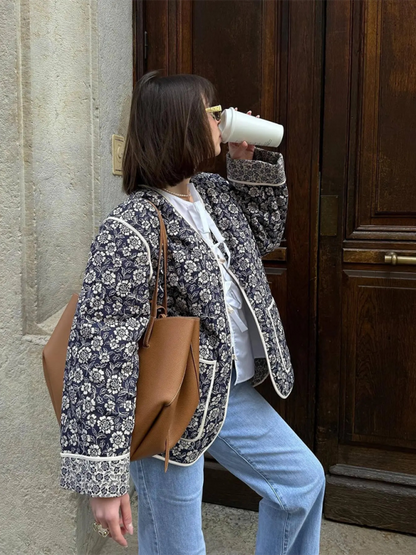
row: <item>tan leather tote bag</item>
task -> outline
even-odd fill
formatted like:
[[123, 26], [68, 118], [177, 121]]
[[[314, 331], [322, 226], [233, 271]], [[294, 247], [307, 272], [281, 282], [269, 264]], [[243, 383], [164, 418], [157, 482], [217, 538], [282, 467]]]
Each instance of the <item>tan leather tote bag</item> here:
[[[134, 429], [132, 435], [130, 453], [131, 461], [157, 454], [165, 453], [165, 472], [168, 468], [169, 451], [179, 440], [190, 422], [199, 402], [199, 318], [193, 317], [167, 316], [167, 239], [165, 226], [159, 210], [155, 207], [160, 221], [160, 234], [159, 255], [155, 286], [151, 306], [151, 315], [147, 329], [139, 344], [139, 375], [138, 379]], [[69, 337], [78, 300], [78, 295], [73, 295], [43, 351], [43, 366], [45, 378], [58, 421], [60, 423], [64, 373]], [[157, 296], [162, 253], [164, 264], [164, 296], [162, 306], [157, 306]]]

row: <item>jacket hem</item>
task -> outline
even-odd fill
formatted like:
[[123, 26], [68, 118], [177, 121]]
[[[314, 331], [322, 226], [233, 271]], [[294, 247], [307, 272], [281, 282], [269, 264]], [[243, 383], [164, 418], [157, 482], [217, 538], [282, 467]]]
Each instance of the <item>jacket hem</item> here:
[[60, 484], [62, 488], [93, 497], [120, 497], [129, 491], [129, 473], [130, 453], [114, 458], [107, 457], [99, 458], [95, 457], [75, 456], [63, 453], [61, 456], [61, 477]]
[[235, 183], [239, 184], [248, 185], [259, 186], [278, 187], [282, 186], [286, 184], [286, 180], [278, 183], [258, 182], [257, 182], [238, 180], [231, 177], [227, 174], [227, 178]]
[[283, 186], [286, 182], [286, 178], [284, 170], [283, 159], [279, 153], [275, 153], [264, 151], [260, 149], [253, 158], [252, 160], [247, 160], [233, 159], [227, 153], [227, 177], [229, 181], [256, 186]]

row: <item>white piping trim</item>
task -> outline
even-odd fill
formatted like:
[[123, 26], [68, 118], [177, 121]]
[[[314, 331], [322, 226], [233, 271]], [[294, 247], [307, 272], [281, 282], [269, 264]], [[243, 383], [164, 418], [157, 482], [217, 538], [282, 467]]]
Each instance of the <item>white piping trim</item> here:
[[[267, 309], [272, 325], [274, 332], [276, 341], [280, 355], [282, 363], [286, 370], [287, 373], [287, 370], [286, 361], [285, 361], [281, 348], [275, 325], [274, 320], [271, 313], [271, 309], [275, 303], [274, 299], [272, 302], [268, 308]], [[274, 381], [273, 379], [272, 382]], [[282, 397], [285, 398], [287, 397]]]
[[89, 460], [94, 461], [106, 461], [117, 460], [121, 460], [125, 458], [130, 457], [130, 453], [127, 453], [123, 455], [111, 457], [92, 457], [78, 454], [66, 453], [59, 453], [62, 458], [66, 457], [71, 458], [76, 458]]
[[[231, 388], [231, 376], [228, 385], [227, 397], [224, 412], [224, 418], [217, 433], [210, 443], [205, 447], [195, 460], [189, 463], [181, 463], [170, 459], [168, 463], [177, 466], [186, 467], [190, 466], [194, 464], [203, 456], [206, 451], [208, 451], [211, 446], [217, 438], [223, 427], [226, 419], [228, 409], [229, 399]], [[152, 457], [160, 460], [165, 461], [165, 457], [160, 455], [155, 455]], [[182, 438], [178, 441], [183, 441]]]
[[[270, 362], [266, 346], [262, 332], [256, 316], [254, 311], [244, 290], [240, 284], [237, 278], [230, 269], [226, 269], [235, 280], [239, 287], [246, 301], [249, 308], [252, 313], [254, 320], [257, 326], [260, 337], [262, 341], [263, 346], [267, 364], [272, 383], [274, 388], [276, 392], [281, 398], [286, 399], [289, 395], [284, 396], [277, 388], [272, 374]], [[280, 345], [277, 339], [276, 331], [273, 320], [270, 314], [270, 308], [273, 304], [273, 300], [272, 303], [267, 310], [273, 326], [276, 337], [278, 347], [281, 355], [282, 361], [286, 368], [285, 362], [281, 353]]]
[[240, 184], [244, 184], [256, 186], [267, 186], [276, 187], [284, 185], [287, 181], [285, 180], [279, 183], [273, 183], [253, 182], [238, 180], [232, 178], [227, 175], [227, 179], [232, 182]]
[[196, 441], [202, 437], [203, 432], [209, 406], [209, 401], [211, 397], [216, 373], [217, 361], [212, 361], [200, 358], [199, 362], [203, 364], [213, 365], [212, 375], [211, 379], [211, 383], [207, 395], [205, 408], [204, 410], [201, 424], [200, 424], [198, 433], [196, 437], [191, 439], [181, 438], [184, 442], [192, 442]]
[[148, 281], [150, 282], [153, 275], [153, 270], [151, 260], [151, 255], [150, 248], [147, 242], [141, 234], [136, 229], [123, 219], [111, 216], [110, 216], [106, 218], [108, 219], [106, 220], [112, 220], [117, 221], [122, 224], [129, 228], [132, 231], [140, 238], [143, 243], [145, 247], [147, 252], [150, 270], [150, 276]]

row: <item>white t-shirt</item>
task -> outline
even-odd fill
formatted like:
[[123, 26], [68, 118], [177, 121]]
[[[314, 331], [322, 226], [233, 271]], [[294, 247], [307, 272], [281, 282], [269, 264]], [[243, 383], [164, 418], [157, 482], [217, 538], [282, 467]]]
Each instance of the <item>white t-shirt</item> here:
[[[230, 263], [230, 254], [223, 238], [215, 223], [207, 212], [199, 195], [192, 183], [188, 186], [194, 200], [193, 203], [164, 191], [162, 193], [189, 224], [201, 235], [203, 239], [213, 251], [219, 261], [224, 283], [225, 300], [230, 322], [232, 343], [236, 370], [236, 383], [240, 383], [251, 379], [254, 375], [254, 360], [247, 318], [250, 310], [237, 285], [227, 270]], [[225, 257], [219, 247], [221, 243], [226, 253]]]

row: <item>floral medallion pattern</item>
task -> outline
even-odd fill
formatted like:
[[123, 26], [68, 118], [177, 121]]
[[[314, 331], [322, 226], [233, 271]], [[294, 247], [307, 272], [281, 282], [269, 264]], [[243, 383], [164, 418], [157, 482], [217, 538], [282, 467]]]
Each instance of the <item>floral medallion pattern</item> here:
[[[200, 377], [201, 401], [184, 435], [170, 453], [171, 463], [191, 465], [207, 450], [221, 429], [225, 417], [232, 364], [231, 338], [220, 269], [216, 256], [201, 237], [157, 190], [144, 186], [115, 209], [105, 221], [92, 245], [81, 294], [71, 332], [65, 374], [61, 426], [62, 465], [61, 484], [65, 488], [94, 496], [110, 497], [123, 495], [127, 490], [130, 439], [133, 428], [138, 367], [137, 345], [147, 326], [150, 312], [150, 299], [154, 288], [159, 241], [159, 221], [153, 203], [161, 212], [166, 224], [168, 239], [168, 311], [170, 316], [196, 316], [200, 318]], [[293, 388], [293, 372], [279, 313], [273, 300], [260, 257], [278, 246], [283, 236], [288, 200], [282, 155], [257, 149], [253, 161], [227, 160], [228, 181], [217, 175], [202, 173], [192, 179], [208, 211], [222, 233], [231, 252], [231, 270], [247, 299], [262, 339], [266, 357], [257, 360], [253, 384], [257, 385], [270, 373], [277, 393], [285, 399]], [[163, 289], [160, 282], [158, 294], [161, 302]]]

